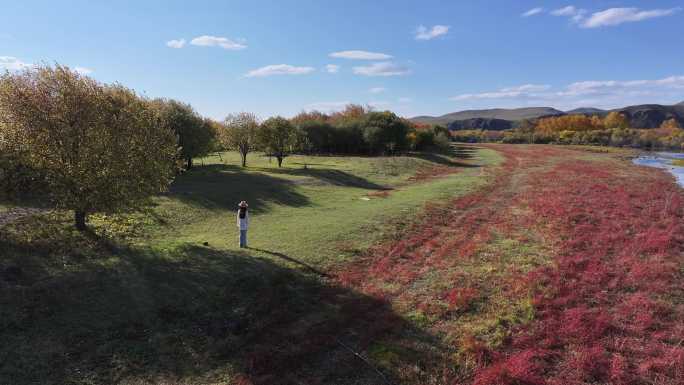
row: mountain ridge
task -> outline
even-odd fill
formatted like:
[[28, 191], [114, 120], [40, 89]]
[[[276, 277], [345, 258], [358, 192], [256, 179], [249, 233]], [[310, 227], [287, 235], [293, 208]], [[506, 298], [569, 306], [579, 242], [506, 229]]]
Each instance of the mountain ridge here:
[[447, 125], [453, 121], [473, 119], [496, 119], [512, 121], [537, 118], [543, 116], [561, 115], [565, 112], [549, 107], [526, 107], [522, 108], [508, 109], [501, 108], [474, 110], [466, 110], [450, 113], [435, 117], [429, 116], [420, 116], [409, 119], [415, 122], [434, 124], [442, 124]]
[[506, 109], [502, 108], [457, 111], [439, 116], [418, 116], [408, 119], [414, 122], [428, 124], [439, 124], [447, 126], [450, 130], [475, 129], [488, 129], [501, 130], [513, 127], [520, 121], [528, 119], [532, 120], [550, 116], [556, 116], [572, 114], [595, 115], [605, 115], [613, 111], [622, 113], [626, 115], [634, 128], [655, 128], [660, 126], [664, 120], [674, 119], [684, 126], [684, 101], [677, 104], [670, 105], [650, 104], [634, 105], [616, 109], [606, 110], [590, 107], [583, 107], [567, 111], [563, 111], [550, 107], [530, 107]]
[[610, 111], [597, 108], [589, 107], [580, 107], [582, 108], [578, 108], [571, 110], [565, 111], [566, 114], [606, 114]]

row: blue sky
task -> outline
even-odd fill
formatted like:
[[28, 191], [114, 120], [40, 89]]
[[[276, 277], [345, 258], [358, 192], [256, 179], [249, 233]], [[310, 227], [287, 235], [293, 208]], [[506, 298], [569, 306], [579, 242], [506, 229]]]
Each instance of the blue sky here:
[[0, 68], [13, 71], [39, 62], [58, 62], [78, 69], [101, 81], [121, 83], [151, 97], [165, 96], [191, 103], [201, 114], [220, 119], [233, 112], [252, 111], [264, 118], [276, 114], [291, 116], [303, 109], [334, 109], [347, 102], [370, 104], [379, 109], [390, 109], [406, 117], [425, 114], [436, 115], [471, 108], [546, 106], [568, 109], [582, 106], [615, 107], [639, 103], [677, 103], [684, 98], [684, 1], [417, 1], [325, 0], [275, 1], [26, 1], [5, 1], [0, 9]]

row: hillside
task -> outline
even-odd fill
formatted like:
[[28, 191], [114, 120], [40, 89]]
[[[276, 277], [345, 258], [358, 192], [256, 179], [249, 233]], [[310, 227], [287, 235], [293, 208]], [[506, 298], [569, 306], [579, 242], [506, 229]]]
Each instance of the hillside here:
[[684, 102], [672, 105], [649, 104], [630, 106], [610, 110], [606, 110], [590, 107], [578, 108], [564, 112], [550, 107], [538, 107], [511, 109], [496, 109], [468, 110], [451, 113], [436, 117], [428, 116], [419, 116], [409, 119], [414, 122], [428, 124], [439, 124], [447, 126], [453, 130], [475, 129], [496, 130], [502, 130], [514, 127], [516, 122], [526, 119], [535, 119], [548, 116], [571, 114], [598, 115], [604, 115], [612, 111], [623, 113], [629, 118], [633, 128], [655, 128], [660, 126], [663, 121], [674, 118], [682, 125], [684, 125]]
[[681, 125], [684, 124], [684, 105], [680, 104], [671, 106], [666, 106], [654, 104], [647, 104], [645, 105], [630, 106], [620, 109], [613, 110], [624, 114], [629, 118], [632, 128], [652, 128], [659, 127], [663, 121], [675, 118]]
[[607, 114], [609, 111], [596, 108], [589, 107], [586, 107], [582, 108], [578, 108], [571, 110], [565, 111], [566, 114], [577, 114], [596, 115], [600, 115]]
[[501, 119], [477, 118], [472, 118], [474, 119], [457, 120], [450, 123], [446, 126], [450, 130], [472, 130], [477, 129], [499, 131], [505, 130], [513, 128], [513, 121]]
[[488, 119], [498, 119], [511, 121], [515, 121], [527, 119], [533, 119], [545, 116], [565, 114], [561, 111], [550, 107], [530, 107], [528, 108], [504, 109], [497, 108], [495, 109], [473, 110], [468, 110], [451, 113], [436, 117], [426, 116], [420, 116], [409, 119], [415, 122], [429, 124], [438, 124], [447, 125], [452, 122], [460, 120], [477, 119], [477, 118]]

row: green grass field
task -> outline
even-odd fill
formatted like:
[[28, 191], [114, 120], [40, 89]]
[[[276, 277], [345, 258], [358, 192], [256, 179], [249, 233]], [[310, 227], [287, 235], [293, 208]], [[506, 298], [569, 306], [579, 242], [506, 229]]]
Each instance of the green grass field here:
[[[250, 247], [267, 252], [251, 251], [267, 258], [269, 252], [287, 254], [297, 259], [318, 265], [324, 265], [349, 256], [343, 251], [362, 249], [378, 238], [386, 224], [409, 218], [425, 203], [464, 193], [483, 184], [480, 166], [496, 163], [500, 160], [494, 151], [481, 149], [465, 162], [458, 160], [451, 164], [448, 157], [439, 155], [389, 158], [347, 157], [319, 157], [293, 156], [287, 159], [282, 169], [259, 153], [250, 156], [247, 170], [240, 167], [237, 153], [229, 153], [200, 160], [197, 164], [205, 164], [184, 175], [173, 185], [169, 195], [157, 200], [154, 212], [165, 226], [154, 224], [144, 229], [145, 238], [133, 240], [164, 249], [186, 244], [198, 245], [208, 242], [211, 247], [223, 250], [237, 250], [237, 231], [235, 225], [235, 213], [238, 202], [244, 199], [250, 203], [251, 226], [249, 233]], [[435, 167], [453, 167], [454, 174], [415, 183], [409, 180], [420, 170]]]
[[[89, 384], [110, 383], [133, 384], [153, 383], [178, 384], [230, 383], [245, 366], [244, 349], [258, 349], [271, 324], [293, 323], [292, 333], [302, 332], [326, 319], [357, 321], [335, 306], [324, 305], [323, 293], [330, 291], [325, 279], [311, 271], [322, 271], [353, 258], [374, 243], [409, 224], [423, 205], [461, 195], [488, 182], [484, 168], [502, 161], [497, 152], [486, 149], [460, 149], [460, 157], [421, 155], [384, 158], [291, 156], [280, 170], [259, 153], [250, 156], [248, 169], [239, 168], [237, 153], [196, 160], [196, 168], [180, 176], [166, 195], [157, 198], [142, 212], [112, 216], [96, 215], [91, 218], [92, 234], [81, 234], [72, 229], [68, 213], [55, 212], [22, 219], [1, 229], [0, 289], [0, 384]], [[238, 250], [235, 212], [237, 201], [249, 200], [252, 220], [249, 236], [250, 250]], [[374, 373], [358, 373], [358, 365], [344, 365], [344, 361], [357, 359], [347, 353], [337, 367], [311, 368], [335, 383], [335, 378], [376, 378]], [[375, 300], [340, 288], [337, 295], [376, 309]], [[416, 179], [414, 175], [430, 175], [433, 171], [440, 176]]]

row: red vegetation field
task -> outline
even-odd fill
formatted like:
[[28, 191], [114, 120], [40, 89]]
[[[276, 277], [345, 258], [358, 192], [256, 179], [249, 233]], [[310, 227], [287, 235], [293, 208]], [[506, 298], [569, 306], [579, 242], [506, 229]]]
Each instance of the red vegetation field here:
[[555, 265], [530, 272], [526, 279], [538, 288], [534, 293], [534, 303], [537, 313], [534, 321], [515, 330], [511, 338], [476, 371], [474, 384], [575, 384], [598, 383], [631, 384], [684, 384], [684, 297], [683, 258], [684, 230], [682, 226], [683, 204], [681, 191], [667, 175], [617, 162], [574, 160], [561, 161], [548, 170], [532, 174], [526, 192], [519, 197], [520, 204], [529, 207], [528, 226], [549, 235], [554, 244]]
[[[638, 167], [615, 155], [548, 146], [491, 146], [506, 157], [503, 165], [486, 170], [491, 181], [484, 188], [462, 197], [428, 206], [412, 225], [373, 248], [356, 261], [330, 272], [336, 284], [378, 302], [363, 300], [367, 306], [356, 307], [352, 299], [327, 296], [325, 303], [342, 309], [340, 319], [315, 324], [299, 348], [299, 354], [340, 349], [338, 337], [353, 335], [353, 348], [368, 360], [354, 359], [343, 364], [377, 369], [379, 383], [510, 385], [573, 384], [684, 384], [684, 197], [672, 178], [662, 171]], [[294, 356], [279, 356], [281, 370], [285, 361], [295, 371]], [[315, 375], [302, 382], [315, 384]]]

